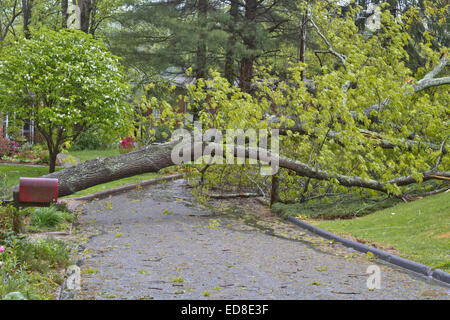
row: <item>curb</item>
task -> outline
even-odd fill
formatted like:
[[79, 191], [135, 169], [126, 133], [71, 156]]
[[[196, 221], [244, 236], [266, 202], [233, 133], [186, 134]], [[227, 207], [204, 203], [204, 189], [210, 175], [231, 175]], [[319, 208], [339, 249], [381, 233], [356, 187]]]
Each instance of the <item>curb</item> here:
[[89, 201], [95, 199], [99, 199], [104, 198], [110, 195], [134, 189], [139, 186], [144, 186], [156, 184], [163, 181], [170, 181], [184, 178], [183, 177], [183, 174], [176, 174], [168, 176], [152, 179], [146, 180], [109, 189], [84, 196], [71, 198], [64, 198], [57, 202], [80, 201]]
[[378, 258], [392, 264], [406, 269], [433, 279], [442, 282], [446, 284], [450, 284], [450, 274], [439, 269], [432, 269], [431, 267], [403, 258], [399, 257], [388, 252], [365, 245], [339, 236], [320, 228], [293, 217], [289, 217], [288, 220], [297, 225], [324, 238], [342, 243], [344, 245], [363, 253], [371, 252]]

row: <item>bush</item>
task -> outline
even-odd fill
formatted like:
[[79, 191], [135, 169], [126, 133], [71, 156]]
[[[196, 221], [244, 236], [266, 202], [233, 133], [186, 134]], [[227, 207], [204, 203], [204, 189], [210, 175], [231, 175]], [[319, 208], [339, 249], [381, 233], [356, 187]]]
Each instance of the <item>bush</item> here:
[[119, 149], [119, 152], [122, 153], [126, 153], [130, 152], [134, 150], [137, 144], [133, 137], [130, 137], [129, 135], [129, 137], [122, 139]]
[[62, 284], [64, 278], [61, 273], [61, 268], [65, 268], [71, 264], [69, 247], [62, 241], [49, 238], [32, 241], [28, 239], [27, 235], [22, 233], [24, 217], [31, 216], [31, 221], [37, 225], [47, 227], [63, 225], [67, 221], [73, 221], [73, 217], [70, 213], [58, 210], [57, 207], [44, 208], [19, 210], [12, 206], [0, 207], [0, 299], [47, 299], [52, 297], [57, 287]]
[[97, 127], [93, 127], [83, 132], [82, 132], [75, 142], [72, 144], [71, 150], [75, 151], [90, 150], [101, 150], [106, 149], [111, 147], [113, 143], [117, 141], [119, 137], [117, 136], [105, 133], [105, 131]]
[[31, 214], [31, 225], [35, 227], [42, 228], [53, 228], [66, 221], [71, 222], [74, 220], [71, 214], [63, 211], [59, 211], [54, 207], [49, 207], [47, 208], [39, 208], [34, 210]]
[[12, 231], [16, 233], [22, 233], [24, 230], [23, 218], [25, 211], [21, 211], [11, 205], [7, 205], [9, 206], [4, 206], [0, 207], [0, 231]]
[[37, 145], [32, 146], [31, 151], [30, 149], [29, 157], [34, 163], [39, 164], [48, 164], [50, 161], [48, 151], [46, 147], [37, 144]]
[[105, 144], [101, 139], [101, 135], [100, 135], [94, 130], [88, 130], [86, 131], [81, 133], [77, 140], [75, 142], [71, 149], [71, 150], [75, 151], [88, 150], [94, 150], [103, 149], [107, 146]]
[[[2, 201], [10, 199], [12, 195], [12, 192], [10, 188], [8, 187], [7, 182], [7, 175], [5, 174], [0, 174], [0, 201]], [[1, 222], [1, 218], [0, 216], [0, 220]], [[0, 227], [1, 229], [1, 225]]]
[[20, 248], [16, 242], [12, 247], [6, 247], [5, 251], [0, 253], [1, 268], [0, 269], [0, 298], [4, 298], [8, 293], [21, 291], [25, 288], [26, 284], [27, 275], [16, 254]]
[[46, 154], [42, 154], [40, 158], [40, 162], [38, 163], [42, 163], [46, 164], [50, 163], [50, 157], [48, 153], [44, 153]]
[[0, 157], [7, 156], [10, 154], [10, 143], [8, 138], [3, 137], [3, 133], [1, 129], [0, 130]]
[[0, 127], [0, 157], [7, 156], [17, 153], [17, 150], [18, 146], [17, 142], [11, 140], [5, 137], [3, 131]]
[[70, 252], [66, 244], [60, 240], [56, 240], [51, 238], [43, 239], [36, 242], [25, 241], [21, 243], [20, 250], [16, 254], [20, 263], [27, 266], [27, 269], [44, 273], [53, 268], [64, 267], [68, 267], [70, 260]]
[[[26, 143], [19, 147], [14, 141], [10, 142], [10, 151], [2, 154], [2, 160], [15, 163], [26, 163], [45, 164], [49, 164], [49, 157], [47, 149], [40, 145], [31, 145], [30, 143]], [[4, 151], [5, 139], [0, 138], [0, 152]]]
[[60, 240], [48, 239], [32, 242], [22, 238], [14, 238], [6, 242], [0, 239], [0, 246], [4, 246], [0, 254], [0, 299], [15, 299], [20, 298], [31, 299], [48, 298], [52, 296], [56, 287], [62, 283], [63, 279], [59, 273], [53, 270], [57, 268], [64, 268], [70, 265], [70, 251], [66, 244]]
[[326, 199], [313, 200], [303, 203], [288, 204], [276, 203], [273, 206], [273, 210], [285, 217], [301, 215], [313, 219], [347, 219], [356, 217], [360, 217], [385, 208], [391, 207], [400, 201], [399, 199], [391, 197], [369, 198], [359, 198], [350, 194], [341, 198], [337, 197]]

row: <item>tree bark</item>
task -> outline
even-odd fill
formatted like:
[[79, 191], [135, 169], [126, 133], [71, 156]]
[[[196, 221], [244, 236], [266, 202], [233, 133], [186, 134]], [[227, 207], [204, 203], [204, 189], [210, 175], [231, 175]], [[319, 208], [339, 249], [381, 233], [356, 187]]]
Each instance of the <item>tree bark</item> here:
[[279, 179], [278, 174], [276, 174], [272, 176], [271, 190], [270, 201], [270, 207], [272, 207], [275, 202], [278, 202], [279, 198], [278, 194], [279, 184]]
[[31, 21], [31, 17], [32, 11], [33, 0], [22, 0], [22, 4], [23, 22], [23, 28], [26, 40], [31, 38], [31, 34], [29, 29], [29, 25]]
[[59, 196], [69, 195], [81, 190], [100, 184], [148, 172], [157, 172], [161, 169], [174, 165], [171, 159], [171, 151], [176, 144], [170, 144], [154, 146], [149, 146], [137, 151], [106, 158], [99, 158], [49, 174], [42, 176], [49, 178], [59, 178], [58, 189]]
[[80, 30], [86, 33], [89, 33], [90, 19], [92, 9], [92, 5], [91, 0], [78, 0], [78, 4], [80, 11]]
[[207, 68], [206, 63], [207, 65], [206, 50], [207, 50], [206, 45], [206, 24], [208, 5], [208, 0], [199, 0], [198, 5], [198, 19], [200, 31], [200, 37], [199, 42], [197, 46], [197, 53], [196, 57], [197, 61], [196, 71], [195, 74], [197, 78], [201, 78], [205, 79], [207, 75]]
[[224, 73], [225, 77], [229, 82], [232, 86], [234, 84], [235, 78], [234, 62], [235, 56], [235, 44], [237, 40], [236, 34], [236, 30], [235, 26], [238, 21], [239, 8], [239, 4], [238, 0], [232, 0], [230, 10], [230, 23], [228, 27], [229, 28], [228, 32], [230, 33], [227, 46], [228, 45], [226, 53], [225, 62]]
[[56, 165], [58, 152], [52, 151], [49, 154], [50, 158], [49, 169], [49, 173], [51, 173], [55, 172], [56, 169]]
[[[308, 19], [307, 12], [305, 9], [305, 12], [302, 17], [301, 32], [300, 42], [299, 55], [299, 61], [303, 63], [305, 63], [306, 45], [306, 38], [307, 34], [306, 33]], [[301, 72], [301, 80], [304, 81], [305, 79], [305, 73], [303, 69]]]
[[258, 2], [257, 0], [245, 0], [245, 26], [246, 30], [243, 31], [243, 41], [248, 51], [245, 55], [241, 60], [240, 71], [240, 87], [242, 91], [247, 93], [251, 92], [251, 83], [253, 76], [253, 66], [255, 58], [256, 43], [256, 23], [255, 21], [257, 12]]
[[89, 32], [92, 36], [95, 36], [95, 33], [99, 24], [99, 23], [97, 20], [98, 4], [98, 0], [92, 0], [92, 7], [90, 15], [90, 19]]
[[68, 27], [68, 20], [69, 16], [68, 11], [68, 1], [70, 0], [62, 0], [61, 3], [61, 12], [62, 22], [61, 26], [64, 30], [65, 29]]
[[[149, 146], [137, 151], [112, 157], [94, 159], [78, 165], [42, 176], [48, 178], [59, 178], [58, 189], [59, 197], [72, 194], [78, 191], [103, 183], [148, 172], [157, 172], [161, 169], [174, 165], [171, 156], [172, 150], [180, 142], [172, 142], [167, 144]], [[388, 193], [387, 186], [391, 184], [403, 186], [419, 182], [412, 176], [403, 176], [384, 182], [352, 176], [337, 174], [332, 174], [292, 159], [274, 154], [265, 154], [264, 150], [241, 147], [234, 147], [234, 153], [237, 157], [243, 150], [246, 157], [252, 156], [254, 151], [259, 155], [258, 159], [268, 163], [278, 159], [280, 167], [291, 170], [301, 176], [319, 180], [329, 181], [335, 179], [342, 185], [348, 187], [360, 187]], [[443, 180], [450, 180], [450, 171], [443, 171], [431, 170], [423, 173], [423, 181], [434, 179]], [[191, 155], [191, 160], [196, 160], [192, 145], [188, 149]], [[223, 146], [218, 144], [211, 143], [207, 145], [219, 147]]]

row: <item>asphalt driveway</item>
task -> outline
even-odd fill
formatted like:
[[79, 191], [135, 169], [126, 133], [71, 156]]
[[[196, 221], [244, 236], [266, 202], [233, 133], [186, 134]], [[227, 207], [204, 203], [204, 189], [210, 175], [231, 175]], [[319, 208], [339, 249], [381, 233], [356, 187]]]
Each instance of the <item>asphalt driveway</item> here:
[[[450, 299], [450, 289], [433, 281], [351, 250], [341, 245], [327, 241], [278, 218], [263, 206], [251, 199], [210, 201], [207, 206], [199, 205], [182, 179], [172, 182], [141, 188], [104, 199], [85, 203], [77, 228], [79, 250], [75, 257], [82, 270], [81, 289], [75, 295], [65, 292], [62, 297], [74, 299]], [[381, 270], [381, 289], [368, 289], [366, 269], [371, 265], [378, 265]]]

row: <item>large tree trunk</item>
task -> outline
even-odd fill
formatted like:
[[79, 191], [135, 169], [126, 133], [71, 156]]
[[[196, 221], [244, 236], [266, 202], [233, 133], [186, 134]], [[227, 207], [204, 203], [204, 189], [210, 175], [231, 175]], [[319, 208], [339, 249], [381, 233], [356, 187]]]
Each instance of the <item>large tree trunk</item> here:
[[[174, 165], [171, 155], [174, 148], [180, 142], [173, 142], [162, 145], [150, 146], [134, 152], [106, 158], [100, 158], [43, 176], [46, 177], [59, 179], [59, 196], [65, 196], [93, 186], [115, 180], [148, 172], [156, 172], [164, 168]], [[292, 171], [301, 176], [319, 180], [330, 181], [334, 179], [340, 184], [347, 187], [356, 187], [365, 188], [388, 193], [388, 185], [404, 186], [418, 182], [414, 176], [401, 176], [388, 181], [380, 181], [358, 177], [332, 173], [312, 167], [299, 161], [274, 154], [266, 154], [265, 150], [257, 149], [256, 151], [249, 148], [239, 147], [235, 147], [234, 154], [239, 157], [242, 148], [246, 157], [259, 155], [258, 159], [267, 163], [278, 160], [279, 166]], [[448, 58], [444, 56], [436, 67], [415, 85], [421, 90], [431, 82], [435, 85], [442, 85], [448, 77], [438, 79], [434, 78], [448, 65]], [[450, 171], [437, 171], [437, 163], [434, 169], [422, 173], [422, 181], [436, 179], [450, 181]], [[194, 154], [193, 146], [187, 146], [187, 150], [191, 155], [191, 161], [202, 154]], [[392, 148], [397, 145], [381, 139], [380, 144], [386, 148]], [[416, 145], [416, 141], [404, 140], [400, 143], [409, 148]], [[445, 140], [439, 149], [441, 153], [438, 163], [445, 152]], [[376, 133], [360, 130], [361, 134], [379, 135]], [[429, 148], [437, 150], [437, 145], [425, 144]], [[211, 143], [207, 145], [218, 148], [223, 146], [218, 144]], [[302, 124], [297, 124], [299, 133], [303, 131]], [[330, 138], [337, 138], [338, 133], [332, 132]]]
[[[59, 179], [58, 190], [59, 196], [65, 196], [90, 187], [115, 180], [148, 172], [157, 172], [161, 169], [174, 165], [171, 156], [172, 151], [178, 142], [174, 142], [155, 146], [149, 146], [137, 151], [112, 157], [103, 158], [99, 158], [59, 171], [45, 175], [43, 177]], [[413, 176], [406, 176], [400, 177], [384, 182], [356, 177], [337, 174], [334, 175], [323, 170], [317, 169], [301, 162], [276, 155], [265, 154], [264, 150], [258, 149], [256, 154], [259, 154], [259, 159], [265, 162], [269, 162], [279, 160], [279, 166], [296, 172], [299, 176], [308, 177], [314, 179], [329, 181], [335, 178], [342, 185], [348, 187], [360, 187], [375, 190], [386, 193], [388, 184], [394, 184], [401, 186], [412, 184], [418, 182]], [[444, 172], [431, 170], [423, 173], [423, 181], [433, 179], [450, 180], [450, 172], [446, 171]], [[235, 147], [235, 156], [238, 156], [242, 148], [246, 157], [251, 157], [253, 154], [251, 148]], [[192, 147], [190, 150], [192, 160], [196, 160]], [[219, 144], [210, 143], [209, 145], [219, 147]]]
[[149, 146], [137, 151], [106, 158], [99, 158], [43, 176], [44, 177], [59, 179], [58, 190], [59, 196], [69, 195], [81, 190], [100, 184], [148, 172], [157, 172], [161, 169], [174, 165], [171, 159], [171, 154], [174, 144], [153, 146]]
[[68, 11], [68, 1], [70, 0], [62, 0], [61, 3], [61, 13], [62, 21], [61, 26], [64, 30], [65, 29], [68, 27], [68, 20], [69, 16]]
[[206, 24], [208, 5], [208, 0], [199, 0], [198, 5], [198, 19], [200, 31], [200, 37], [199, 42], [197, 46], [197, 52], [196, 57], [197, 61], [196, 72], [195, 71], [196, 78], [201, 78], [205, 79], [207, 74], [207, 68], [206, 63], [207, 65], [206, 49], [207, 51], [206, 44]]
[[51, 151], [53, 152], [49, 152], [49, 157], [50, 161], [49, 166], [49, 172], [51, 173], [55, 172], [56, 168], [56, 164], [57, 160], [58, 152]]
[[31, 38], [31, 34], [29, 29], [29, 25], [31, 21], [32, 8], [33, 0], [22, 0], [23, 23], [23, 28], [26, 40]]
[[230, 10], [230, 23], [228, 27], [229, 37], [228, 41], [226, 54], [225, 59], [224, 73], [225, 77], [229, 82], [232, 86], [234, 83], [236, 74], [234, 69], [235, 49], [235, 44], [237, 40], [235, 24], [236, 25], [238, 21], [239, 8], [239, 4], [238, 0], [232, 0]]
[[[300, 40], [299, 57], [299, 61], [303, 63], [305, 63], [306, 48], [306, 35], [308, 18], [306, 10], [302, 17], [301, 34]], [[305, 79], [305, 73], [303, 69], [301, 72], [301, 80], [304, 81]]]
[[91, 0], [78, 0], [78, 4], [80, 11], [80, 30], [86, 33], [89, 33], [90, 19], [92, 9], [92, 5]]
[[256, 21], [255, 21], [257, 12], [258, 4], [258, 0], [245, 0], [245, 27], [243, 39], [244, 44], [249, 51], [241, 60], [240, 73], [240, 87], [243, 92], [251, 92], [251, 83], [253, 76], [253, 66], [255, 58], [256, 43]]

